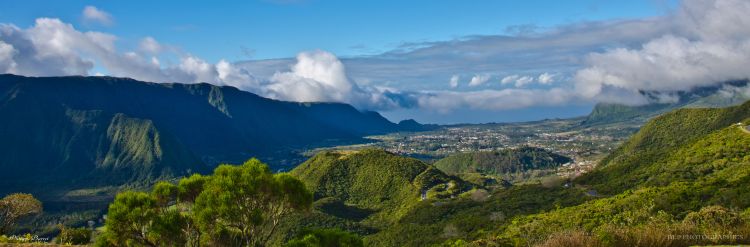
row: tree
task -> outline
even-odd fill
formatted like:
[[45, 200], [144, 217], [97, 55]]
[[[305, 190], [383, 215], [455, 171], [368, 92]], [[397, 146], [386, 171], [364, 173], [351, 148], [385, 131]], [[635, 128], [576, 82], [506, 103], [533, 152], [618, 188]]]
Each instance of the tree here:
[[191, 220], [188, 215], [184, 214], [174, 205], [178, 191], [177, 186], [163, 181], [155, 185], [152, 193], [136, 192], [129, 191], [118, 194], [109, 208], [106, 224], [106, 231], [103, 237], [99, 238], [97, 245], [102, 246], [194, 246], [196, 245], [188, 245], [188, 238], [185, 231], [186, 227]]
[[198, 246], [200, 241], [209, 246], [264, 246], [268, 241], [283, 218], [292, 212], [310, 209], [312, 202], [312, 195], [299, 180], [287, 174], [273, 174], [266, 165], [253, 158], [241, 166], [223, 165], [216, 168], [212, 176], [194, 175], [181, 179], [177, 185], [167, 182], [160, 182], [154, 185], [151, 193], [137, 192], [124, 192], [117, 195], [114, 202], [110, 205], [105, 232], [96, 245], [105, 246]]
[[312, 203], [312, 195], [299, 180], [287, 174], [272, 174], [268, 167], [256, 159], [252, 159], [239, 166], [222, 165], [215, 169], [213, 176], [206, 183], [203, 190], [197, 198], [193, 209], [205, 242], [209, 243], [219, 240], [228, 240], [246, 246], [265, 246], [279, 224], [281, 219], [294, 211], [309, 209]]
[[117, 195], [113, 203], [109, 206], [106, 223], [106, 230], [109, 234], [105, 235], [105, 240], [109, 245], [122, 246], [128, 245], [157, 246], [157, 242], [150, 233], [157, 213], [155, 209], [156, 205], [156, 201], [151, 195], [141, 192], [126, 191]]
[[42, 212], [42, 203], [30, 194], [16, 193], [7, 196], [0, 200], [0, 234], [7, 233], [17, 222], [19, 220], [25, 217], [38, 214]]

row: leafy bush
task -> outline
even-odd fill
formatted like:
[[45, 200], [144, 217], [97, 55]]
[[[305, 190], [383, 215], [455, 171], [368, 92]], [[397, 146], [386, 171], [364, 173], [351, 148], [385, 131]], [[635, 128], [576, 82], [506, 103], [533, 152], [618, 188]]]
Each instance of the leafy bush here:
[[285, 173], [273, 174], [266, 165], [254, 158], [239, 166], [221, 165], [215, 169], [214, 174], [210, 176], [195, 175], [181, 180], [177, 185], [166, 182], [157, 183], [150, 193], [128, 191], [118, 194], [109, 209], [105, 232], [97, 240], [97, 246], [130, 246], [135, 245], [158, 246], [170, 246], [225, 245], [264, 246], [275, 231], [283, 218], [294, 212], [308, 210], [312, 202], [312, 194], [307, 190], [302, 182]]
[[76, 245], [82, 245], [87, 244], [91, 241], [92, 231], [84, 227], [76, 228], [61, 227], [60, 233], [54, 241], [59, 244]]
[[699, 211], [690, 213], [684, 218], [683, 223], [693, 225], [701, 229], [711, 229], [722, 228], [737, 227], [743, 223], [743, 221], [738, 214], [727, 209], [721, 206], [709, 206], [703, 208]]

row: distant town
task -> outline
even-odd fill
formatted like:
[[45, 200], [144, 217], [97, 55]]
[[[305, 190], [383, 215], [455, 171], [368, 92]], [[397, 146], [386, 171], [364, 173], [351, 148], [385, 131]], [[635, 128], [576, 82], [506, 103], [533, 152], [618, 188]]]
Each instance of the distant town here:
[[446, 126], [437, 130], [422, 132], [405, 132], [367, 137], [373, 140], [373, 143], [338, 146], [333, 149], [356, 149], [366, 147], [379, 147], [396, 154], [410, 156], [431, 162], [456, 153], [490, 151], [527, 146], [543, 148], [571, 158], [573, 161], [558, 168], [558, 175], [565, 176], [576, 176], [593, 168], [598, 161], [629, 137], [633, 133], [637, 131], [639, 126], [635, 124], [619, 124], [591, 127], [580, 126], [580, 119], [556, 119], [532, 122], [516, 123], [499, 123]]

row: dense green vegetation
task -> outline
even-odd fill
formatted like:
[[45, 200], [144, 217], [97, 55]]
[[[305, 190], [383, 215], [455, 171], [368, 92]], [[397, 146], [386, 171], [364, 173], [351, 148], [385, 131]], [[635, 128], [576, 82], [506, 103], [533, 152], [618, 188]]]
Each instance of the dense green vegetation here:
[[[582, 177], [577, 181], [594, 186], [600, 193], [615, 194], [631, 188], [655, 185], [663, 185], [671, 180], [681, 180], [694, 179], [700, 176], [707, 175], [706, 171], [702, 172], [690, 171], [720, 160], [726, 160], [731, 152], [741, 157], [747, 153], [746, 146], [736, 146], [737, 142], [743, 141], [745, 136], [736, 127], [728, 128], [732, 124], [746, 120], [750, 115], [750, 103], [746, 103], [740, 106], [721, 109], [681, 109], [659, 117], [648, 123], [628, 141], [601, 162], [599, 169]], [[653, 178], [656, 174], [667, 180], [659, 182]], [[714, 143], [709, 140], [723, 140], [727, 143]], [[695, 146], [698, 141], [704, 146]], [[704, 156], [695, 157], [698, 152]], [[683, 159], [694, 156], [693, 160]]]
[[468, 189], [469, 185], [457, 178], [448, 176], [432, 166], [416, 159], [398, 156], [378, 149], [368, 149], [360, 151], [340, 152], [327, 151], [320, 153], [291, 171], [291, 174], [302, 180], [314, 194], [317, 200], [324, 199], [330, 201], [325, 204], [329, 207], [337, 201], [354, 211], [373, 212], [367, 218], [373, 222], [380, 223], [388, 223], [396, 221], [407, 211], [421, 200], [431, 198], [448, 198]]
[[[549, 212], [518, 217], [509, 226], [493, 231], [483, 240], [517, 245], [542, 244], [547, 241], [549, 245], [578, 243], [593, 246], [626, 246], [637, 242], [647, 246], [681, 246], [694, 244], [747, 243], [750, 232], [750, 199], [750, 148], [750, 136], [733, 123], [742, 122], [747, 125], [750, 114], [750, 101], [740, 106], [721, 109], [683, 109], [659, 117], [650, 122], [618, 150], [604, 160], [596, 170], [574, 181], [581, 187], [597, 189], [603, 198], [590, 201], [576, 206], [560, 208]], [[679, 236], [699, 236], [693, 239], [684, 239]], [[717, 234], [728, 238], [709, 238]], [[741, 238], [730, 237], [737, 235]]]
[[455, 154], [437, 161], [434, 164], [435, 167], [449, 174], [480, 173], [494, 175], [500, 175], [516, 173], [521, 173], [533, 170], [553, 169], [572, 161], [570, 158], [550, 152], [544, 149], [532, 147], [523, 147], [515, 149], [506, 149], [497, 151], [493, 151], [466, 153]]
[[183, 179], [177, 184], [162, 182], [155, 185], [150, 193], [129, 191], [118, 194], [109, 209], [104, 232], [98, 237], [97, 245], [102, 246], [266, 246], [271, 237], [277, 230], [283, 219], [295, 213], [308, 210], [312, 202], [312, 194], [307, 190], [302, 182], [285, 173], [273, 174], [266, 165], [253, 158], [240, 166], [220, 165], [211, 176], [194, 175]]
[[[747, 243], [750, 232], [750, 164], [750, 134], [743, 132], [737, 122], [750, 123], [750, 102], [740, 106], [722, 109], [685, 109], [666, 114], [653, 120], [621, 147], [605, 159], [595, 171], [572, 181], [572, 186], [532, 184], [492, 190], [474, 189], [463, 193], [453, 199], [430, 199], [418, 202], [405, 212], [397, 214], [399, 218], [386, 226], [368, 230], [357, 226], [349, 228], [365, 234], [364, 243], [369, 246], [421, 246], [438, 245], [463, 246], [521, 246], [532, 245], [555, 246], [682, 246], [700, 244], [726, 244]], [[316, 170], [311, 166], [297, 171], [298, 175], [315, 174], [314, 178], [324, 177], [331, 171], [343, 182], [350, 174], [345, 171], [329, 169]], [[322, 210], [317, 219], [330, 219], [337, 212], [346, 211], [347, 203], [338, 204], [320, 200], [333, 210], [330, 214]], [[328, 153], [316, 159], [326, 158], [328, 164], [347, 159], [347, 154]], [[346, 186], [326, 185], [332, 191], [346, 191], [346, 193], [330, 193], [348, 198], [352, 192], [347, 181]], [[353, 217], [361, 213], [355, 210], [348, 215]]]
[[[747, 243], [750, 232], [750, 145], [750, 135], [740, 128], [750, 122], [750, 102], [740, 106], [722, 109], [687, 109], [675, 111], [656, 118], [609, 156], [593, 171], [572, 181], [558, 180], [546, 183], [495, 187], [472, 185], [418, 160], [399, 156], [377, 149], [321, 152], [287, 174], [267, 175], [297, 177], [299, 189], [309, 188], [308, 210], [301, 214], [290, 214], [278, 223], [276, 232], [263, 238], [268, 244], [294, 246], [492, 246], [682, 246], [698, 244], [728, 244]], [[196, 243], [208, 244], [205, 236], [222, 241], [237, 239], [223, 235], [234, 220], [243, 218], [234, 209], [220, 213], [217, 209], [231, 209], [231, 205], [216, 204], [223, 199], [240, 196], [248, 193], [233, 194], [231, 187], [245, 187], [260, 184], [257, 179], [208, 179], [225, 173], [221, 169], [247, 169], [225, 166], [210, 176], [195, 176], [183, 179], [178, 185], [163, 183], [156, 185], [151, 194], [131, 192], [120, 195], [110, 210], [105, 237], [114, 232], [118, 205], [127, 202], [147, 202], [123, 207], [122, 212], [134, 213], [146, 207], [179, 212], [175, 214], [159, 213], [149, 225], [151, 233], [170, 232], [169, 236], [187, 236], [184, 230], [189, 228], [196, 236], [184, 238]], [[536, 150], [528, 150], [526, 160], [550, 160]], [[220, 219], [222, 226], [214, 225], [210, 230], [200, 226], [213, 219]], [[240, 236], [242, 232], [236, 229], [228, 236]], [[519, 161], [515, 169], [529, 168]], [[233, 186], [236, 181], [247, 181], [240, 186]], [[187, 214], [192, 221], [181, 221]]]

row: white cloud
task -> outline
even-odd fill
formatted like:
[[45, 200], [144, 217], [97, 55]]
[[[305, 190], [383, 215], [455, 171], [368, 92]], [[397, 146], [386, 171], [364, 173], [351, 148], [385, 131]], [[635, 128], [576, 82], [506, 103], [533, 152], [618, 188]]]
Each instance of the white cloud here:
[[503, 110], [523, 108], [533, 106], [554, 106], [575, 100], [576, 95], [568, 90], [556, 88], [549, 90], [515, 89], [491, 90], [487, 90], [467, 92], [454, 92], [450, 91], [426, 92], [417, 96], [418, 100], [418, 107], [425, 109], [431, 109], [440, 112], [450, 112], [457, 109], [466, 108], [488, 110]]
[[[501, 71], [507, 75], [500, 80], [502, 85], [511, 84], [517, 87], [530, 87], [531, 83], [555, 86], [547, 90], [563, 90], [572, 94], [569, 100], [599, 101], [642, 104], [650, 100], [663, 101], [675, 100], [675, 92], [702, 86], [715, 85], [723, 81], [750, 77], [750, 18], [750, 2], [739, 0], [686, 0], [681, 2], [679, 8], [662, 16], [639, 19], [579, 23], [547, 29], [549, 31], [525, 33], [515, 36], [474, 36], [450, 41], [409, 44], [398, 49], [374, 56], [348, 58], [342, 60], [352, 78], [369, 80], [373, 84], [397, 81], [401, 90], [410, 90], [416, 94], [436, 85], [428, 85], [434, 81], [439, 82], [458, 74], [476, 74], [469, 81], [470, 86], [484, 85], [487, 71]], [[290, 60], [278, 59], [246, 62], [242, 66], [256, 73], [272, 73], [279, 67], [287, 66]], [[645, 90], [655, 96], [650, 99], [640, 94]], [[439, 94], [429, 99], [435, 100], [441, 96], [453, 94]]]
[[13, 56], [15, 55], [16, 51], [13, 46], [0, 41], [0, 73], [14, 73], [16, 64], [13, 60]]
[[455, 88], [458, 87], [460, 78], [458, 75], [452, 75], [450, 79], [449, 84], [451, 88]]
[[491, 77], [490, 75], [486, 74], [478, 74], [474, 76], [473, 76], [470, 81], [468, 85], [473, 87], [474, 86], [478, 86], [483, 84], [488, 81]]
[[346, 102], [353, 89], [353, 85], [346, 76], [345, 70], [343, 64], [331, 53], [320, 51], [315, 51], [311, 52], [303, 52], [297, 55], [297, 63], [291, 67], [291, 71], [287, 72], [276, 73], [271, 79], [272, 84], [268, 86], [268, 90], [273, 98], [305, 102], [310, 101], [331, 101]]
[[[104, 68], [110, 75], [134, 78], [140, 80], [158, 82], [180, 82], [185, 83], [206, 82], [218, 84], [230, 84], [223, 79], [230, 80], [233, 86], [242, 87], [236, 78], [250, 78], [246, 71], [239, 69], [233, 69], [231, 64], [221, 64], [223, 73], [219, 74], [219, 64], [215, 65], [189, 54], [170, 54], [179, 57], [179, 64], [162, 68], [156, 53], [149, 57], [144, 57], [140, 54], [135, 52], [118, 52], [115, 46], [116, 36], [109, 34], [97, 32], [82, 32], [77, 30], [71, 25], [63, 22], [58, 19], [46, 18], [38, 18], [33, 26], [27, 29], [21, 29], [15, 26], [6, 24], [0, 24], [0, 72], [34, 76], [90, 75], [95, 63]], [[227, 75], [228, 71], [242, 75]], [[157, 40], [149, 40], [154, 44], [158, 44]], [[247, 81], [251, 84], [256, 82], [252, 80]]]
[[518, 87], [522, 87], [530, 83], [534, 82], [534, 78], [530, 76], [523, 76], [515, 80], [515, 86]]
[[505, 77], [501, 79], [501, 84], [503, 85], [514, 82], [515, 81], [521, 76], [518, 75], [508, 75], [510, 76], [505, 76]]
[[554, 74], [546, 73], [546, 72], [544, 73], [539, 75], [537, 79], [537, 81], [541, 84], [549, 84], [553, 82], [554, 82], [554, 78], [557, 76]]
[[724, 85], [718, 92], [719, 94], [725, 98], [750, 98], [750, 85], [747, 85], [743, 87], [734, 86], [730, 85]]
[[750, 16], [746, 15], [750, 10], [750, 2], [739, 0], [691, 1], [683, 1], [681, 7], [670, 20], [680, 27], [679, 31], [653, 39], [636, 48], [618, 48], [599, 53], [593, 53], [587, 56], [586, 61], [587, 66], [575, 72], [576, 90], [586, 97], [594, 98], [603, 93], [604, 88], [616, 88], [627, 93], [636, 94], [640, 91], [654, 91], [667, 93], [688, 90], [702, 86], [716, 85], [728, 80], [743, 79], [750, 77], [750, 32]]
[[304, 52], [298, 54], [296, 63], [292, 65], [289, 72], [277, 72], [270, 78], [267, 84], [262, 85], [260, 89], [265, 96], [277, 99], [304, 102], [319, 101], [348, 103], [360, 108], [375, 109], [387, 109], [402, 106], [406, 102], [401, 102], [401, 93], [394, 89], [383, 87], [363, 87], [355, 83], [348, 78], [345, 67], [337, 57], [331, 53], [319, 50]]
[[108, 26], [113, 24], [113, 17], [108, 13], [97, 8], [93, 6], [87, 6], [83, 8], [82, 15], [85, 22], [92, 23], [96, 23]]
[[157, 54], [161, 52], [163, 48], [162, 48], [161, 44], [152, 37], [144, 37], [139, 44], [139, 50], [140, 50], [148, 54]]
[[216, 64], [216, 68], [218, 79], [222, 84], [232, 86], [249, 91], [254, 92], [258, 92], [260, 86], [258, 80], [254, 77], [247, 71], [243, 69], [237, 67], [223, 59]]
[[187, 56], [182, 58], [178, 68], [182, 71], [190, 75], [194, 78], [192, 81], [197, 82], [218, 82], [217, 78], [218, 74], [213, 65], [208, 63], [201, 59], [193, 56]]
[[[12, 25], [0, 24], [0, 72], [34, 76], [91, 75], [95, 64], [101, 67], [113, 76], [128, 77], [142, 81], [192, 83], [205, 82], [220, 85], [228, 85], [265, 96], [284, 100], [301, 101], [328, 101], [349, 103], [362, 108], [377, 109], [396, 107], [404, 103], [396, 89], [377, 86], [360, 87], [348, 78], [344, 66], [333, 54], [322, 51], [301, 52], [297, 57], [297, 62], [286, 72], [278, 72], [269, 78], [258, 79], [246, 70], [222, 59], [214, 65], [194, 55], [175, 52], [179, 49], [167, 49], [152, 37], [147, 37], [142, 40], [138, 49], [141, 53], [132, 51], [118, 52], [115, 46], [116, 37], [106, 33], [78, 31], [71, 25], [57, 19], [39, 18], [32, 27], [24, 30]], [[177, 57], [180, 61], [174, 65], [163, 65], [158, 59], [164, 57]]]

